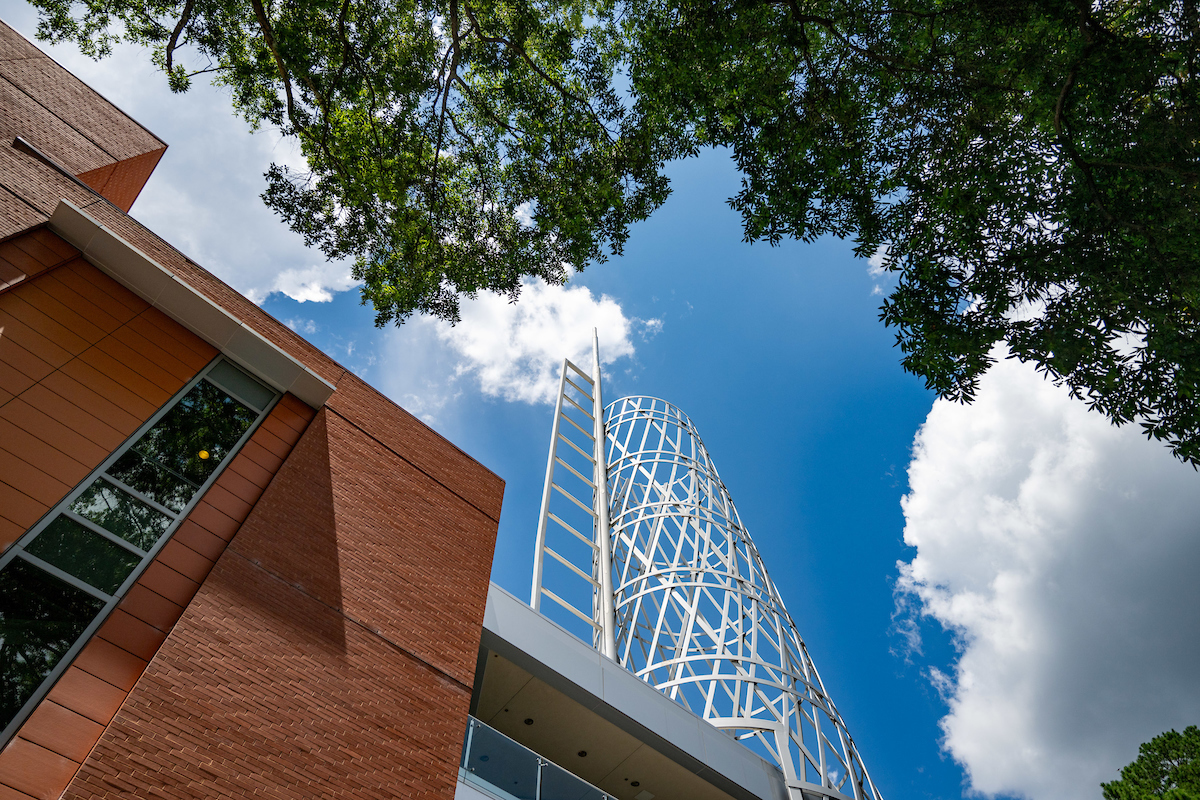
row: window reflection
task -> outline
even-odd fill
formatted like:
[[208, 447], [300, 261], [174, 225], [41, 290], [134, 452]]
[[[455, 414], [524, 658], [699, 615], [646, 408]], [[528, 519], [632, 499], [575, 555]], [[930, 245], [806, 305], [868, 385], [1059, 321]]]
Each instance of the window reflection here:
[[228, 454], [258, 415], [209, 382], [202, 380], [135, 443], [134, 449], [150, 461], [196, 485], [203, 484]]
[[143, 550], [149, 550], [167, 530], [173, 520], [169, 517], [114, 486], [104, 479], [98, 479], [70, 505], [72, 511], [94, 522]]
[[102, 601], [51, 576], [17, 557], [0, 572], [0, 722], [6, 723], [15, 716], [103, 606]]
[[51, 522], [24, 550], [107, 594], [114, 594], [142, 558], [63, 515]]
[[198, 487], [180, 476], [167, 470], [146, 458], [135, 450], [129, 450], [118, 459], [108, 470], [108, 474], [140, 493], [163, 506], [177, 512], [181, 510], [191, 498]]

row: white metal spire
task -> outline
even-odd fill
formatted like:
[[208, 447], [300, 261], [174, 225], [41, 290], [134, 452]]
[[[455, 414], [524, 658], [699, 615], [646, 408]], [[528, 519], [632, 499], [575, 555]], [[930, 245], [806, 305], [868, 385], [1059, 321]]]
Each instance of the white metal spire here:
[[605, 419], [616, 598], [618, 661], [636, 675], [781, 767], [793, 800], [825, 798], [876, 800], [880, 798], [799, 634], [694, 426], [683, 412], [662, 400], [628, 396], [609, 405]]

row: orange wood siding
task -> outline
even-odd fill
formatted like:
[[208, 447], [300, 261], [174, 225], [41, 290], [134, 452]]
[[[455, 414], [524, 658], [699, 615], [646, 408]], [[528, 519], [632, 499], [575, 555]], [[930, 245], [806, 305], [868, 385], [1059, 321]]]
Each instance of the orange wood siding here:
[[37, 229], [0, 244], [0, 259], [29, 276], [0, 295], [0, 547], [7, 548], [89, 473], [216, 355], [216, 350], [83, 260], [75, 249], [46, 229]]

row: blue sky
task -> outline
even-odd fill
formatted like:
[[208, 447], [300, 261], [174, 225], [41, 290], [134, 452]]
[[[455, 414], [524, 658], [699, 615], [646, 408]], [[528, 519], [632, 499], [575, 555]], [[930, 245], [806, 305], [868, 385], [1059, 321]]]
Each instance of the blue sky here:
[[[937, 722], [946, 707], [915, 665], [889, 652], [903, 649], [903, 640], [891, 631], [896, 560], [912, 557], [903, 544], [900, 502], [913, 435], [933, 402], [920, 381], [899, 369], [891, 333], [876, 321], [879, 298], [865, 262], [853, 258], [848, 244], [834, 240], [776, 247], [742, 244], [739, 219], [723, 201], [736, 190], [737, 175], [723, 156], [715, 153], [671, 170], [675, 194], [657, 216], [635, 228], [624, 257], [591, 267], [571, 282], [617, 300], [627, 317], [662, 320], [658, 333], [633, 332], [634, 356], [615, 360], [605, 372], [605, 398], [648, 393], [679, 405], [697, 425], [806, 642], [885, 797], [958, 797], [962, 771], [939, 752]], [[434, 426], [507, 481], [493, 580], [521, 598], [529, 595], [533, 543], [549, 441], [552, 407], [487, 397], [465, 385], [457, 403], [434, 417]], [[370, 314], [349, 291], [328, 304], [299, 303], [281, 294], [272, 295], [263, 306], [281, 319], [314, 321], [313, 341], [337, 354], [352, 329], [361, 348], [378, 339]], [[390, 361], [381, 354], [363, 375], [381, 387], [387, 386]], [[404, 328], [389, 334], [404, 342]]]
[[[250, 136], [220, 94], [203, 86], [173, 98], [135, 50], [119, 49], [115, 61], [96, 64], [58, 47], [51, 54], [172, 145], [132, 213], [165, 238], [384, 391], [505, 479], [507, 485], [493, 579], [520, 597], [527, 595], [552, 408], [545, 402], [547, 376], [600, 325], [608, 400], [629, 394], [655, 394], [681, 407], [694, 420], [878, 785], [887, 798], [1029, 797], [1038, 800], [1099, 797], [1099, 784], [1136, 756], [1138, 744], [1165, 729], [1200, 723], [1200, 581], [1200, 477], [1130, 429], [1116, 430], [1022, 365], [1005, 360], [990, 372], [973, 407], [939, 402], [900, 368], [892, 334], [876, 318], [888, 282], [837, 240], [772, 247], [742, 244], [739, 219], [723, 201], [737, 190], [737, 175], [719, 152], [671, 168], [674, 195], [652, 219], [635, 227], [624, 255], [574, 277], [566, 289], [531, 286], [517, 307], [484, 298], [464, 308], [464, 323], [452, 329], [429, 320], [377, 331], [370, 309], [361, 306], [345, 265], [322, 263], [260, 205], [261, 173], [272, 160], [296, 162], [294, 151], [269, 130]], [[29, 36], [33, 13], [9, 0], [2, 16]]]

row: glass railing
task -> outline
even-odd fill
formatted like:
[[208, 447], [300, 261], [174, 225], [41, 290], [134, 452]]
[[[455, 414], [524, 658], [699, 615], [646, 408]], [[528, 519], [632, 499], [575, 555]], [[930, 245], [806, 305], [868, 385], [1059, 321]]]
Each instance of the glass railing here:
[[461, 764], [465, 781], [506, 800], [616, 800], [612, 797], [475, 718], [470, 717]]

